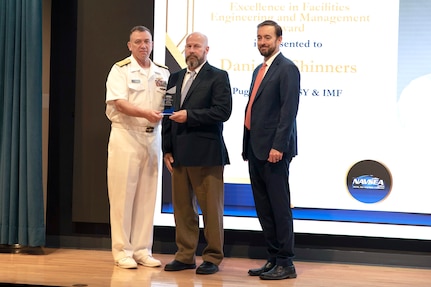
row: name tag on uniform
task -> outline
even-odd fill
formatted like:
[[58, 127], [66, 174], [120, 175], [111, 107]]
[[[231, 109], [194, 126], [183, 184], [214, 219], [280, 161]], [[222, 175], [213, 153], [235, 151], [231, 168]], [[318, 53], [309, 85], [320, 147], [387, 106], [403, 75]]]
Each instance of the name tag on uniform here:
[[134, 83], [140, 83], [140, 79], [132, 79], [131, 82]]

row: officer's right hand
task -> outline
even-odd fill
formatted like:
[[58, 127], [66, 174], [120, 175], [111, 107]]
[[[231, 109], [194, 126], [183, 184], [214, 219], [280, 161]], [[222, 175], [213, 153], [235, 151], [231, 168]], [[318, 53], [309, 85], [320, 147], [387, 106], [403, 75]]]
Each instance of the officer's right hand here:
[[160, 121], [162, 118], [163, 117], [161, 111], [152, 110], [148, 110], [145, 117], [149, 122], [154, 123], [156, 123]]

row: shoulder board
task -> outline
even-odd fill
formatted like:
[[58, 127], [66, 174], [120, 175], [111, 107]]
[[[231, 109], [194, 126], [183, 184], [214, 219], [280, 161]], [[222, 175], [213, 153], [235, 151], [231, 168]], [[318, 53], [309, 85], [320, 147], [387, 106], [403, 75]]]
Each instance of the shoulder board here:
[[169, 68], [167, 66], [159, 64], [154, 62], [155, 65], [157, 66], [168, 70]]
[[117, 66], [122, 67], [130, 63], [131, 63], [131, 62], [130, 58], [125, 58], [127, 59], [124, 59], [116, 63]]

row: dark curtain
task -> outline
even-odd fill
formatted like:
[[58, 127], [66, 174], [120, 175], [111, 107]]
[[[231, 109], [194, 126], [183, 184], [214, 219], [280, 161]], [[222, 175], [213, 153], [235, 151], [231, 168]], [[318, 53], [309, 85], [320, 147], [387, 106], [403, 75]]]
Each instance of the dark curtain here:
[[0, 0], [0, 244], [12, 245], [17, 244], [25, 246], [41, 246], [45, 244], [44, 206], [43, 195], [42, 166], [42, 0]]

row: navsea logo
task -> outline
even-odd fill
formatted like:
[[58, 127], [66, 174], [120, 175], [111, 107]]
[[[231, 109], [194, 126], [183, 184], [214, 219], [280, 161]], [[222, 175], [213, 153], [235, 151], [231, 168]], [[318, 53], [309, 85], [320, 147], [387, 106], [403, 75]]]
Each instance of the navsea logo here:
[[352, 187], [354, 188], [365, 189], [385, 189], [385, 185], [384, 180], [381, 179], [373, 176], [374, 175], [363, 175], [353, 179]]
[[392, 185], [392, 178], [388, 169], [379, 162], [371, 160], [365, 160], [358, 162], [352, 166], [347, 176], [346, 184], [351, 195], [357, 200], [364, 203], [376, 203], [381, 201], [389, 195]]

